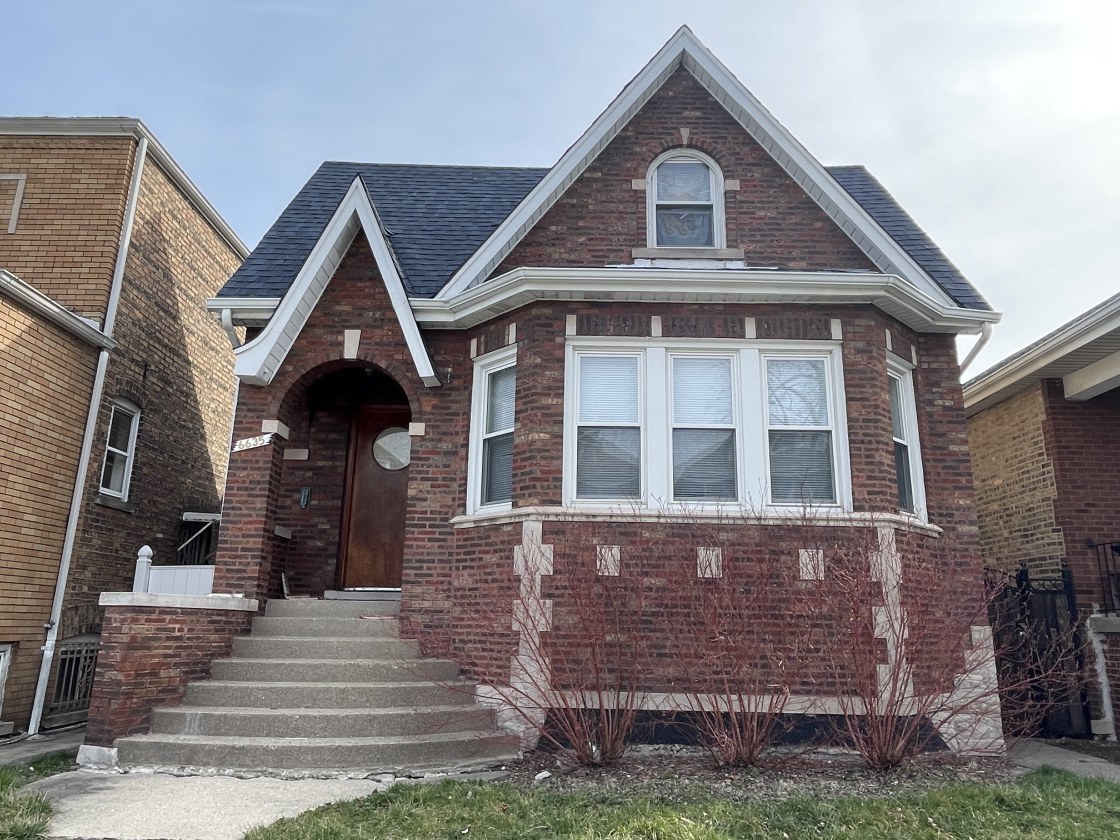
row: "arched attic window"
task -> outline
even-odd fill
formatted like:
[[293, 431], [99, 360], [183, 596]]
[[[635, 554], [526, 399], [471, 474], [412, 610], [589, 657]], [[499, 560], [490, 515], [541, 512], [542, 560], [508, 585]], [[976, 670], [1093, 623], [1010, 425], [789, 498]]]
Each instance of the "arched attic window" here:
[[724, 184], [722, 172], [713, 159], [696, 150], [670, 150], [654, 160], [647, 173], [647, 241], [650, 248], [724, 248], [726, 244], [724, 213]]

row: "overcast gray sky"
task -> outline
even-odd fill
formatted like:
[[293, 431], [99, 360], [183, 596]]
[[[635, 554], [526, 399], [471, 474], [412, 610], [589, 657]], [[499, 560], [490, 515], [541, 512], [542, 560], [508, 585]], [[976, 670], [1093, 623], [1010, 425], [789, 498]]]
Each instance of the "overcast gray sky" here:
[[0, 1], [6, 70], [0, 82], [0, 113], [12, 115], [126, 115], [142, 118], [251, 247], [322, 160], [550, 166], [681, 24], [685, 23], [824, 164], [863, 163], [881, 180], [1006, 318], [968, 376], [985, 368], [1117, 291], [1110, 247], [1120, 232], [1120, 175], [1113, 159], [1120, 133], [1120, 3], [1103, 0], [784, 0], [495, 2], [360, 2], [353, 0], [192, 0], [185, 2]]

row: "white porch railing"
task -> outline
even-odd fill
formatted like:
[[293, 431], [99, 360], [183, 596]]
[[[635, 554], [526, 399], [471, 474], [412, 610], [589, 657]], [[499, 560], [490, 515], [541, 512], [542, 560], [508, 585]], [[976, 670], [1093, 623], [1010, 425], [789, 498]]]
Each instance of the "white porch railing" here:
[[211, 595], [213, 590], [214, 565], [187, 565], [153, 566], [153, 550], [145, 544], [138, 552], [132, 592], [137, 593], [178, 595]]

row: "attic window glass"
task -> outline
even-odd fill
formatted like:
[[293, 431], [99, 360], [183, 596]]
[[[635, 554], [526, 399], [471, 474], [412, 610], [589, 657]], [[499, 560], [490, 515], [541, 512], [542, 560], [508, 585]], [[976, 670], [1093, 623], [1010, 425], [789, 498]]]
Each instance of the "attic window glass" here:
[[653, 210], [651, 221], [652, 238], [651, 247], [706, 248], [722, 246], [722, 180], [714, 163], [696, 153], [673, 153], [655, 163], [650, 184], [649, 202]]

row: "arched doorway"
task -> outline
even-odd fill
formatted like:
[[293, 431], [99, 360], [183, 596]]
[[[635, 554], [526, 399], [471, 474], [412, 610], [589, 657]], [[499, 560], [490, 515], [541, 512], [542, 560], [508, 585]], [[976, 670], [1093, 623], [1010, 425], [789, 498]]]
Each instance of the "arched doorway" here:
[[306, 389], [311, 426], [315, 426], [317, 415], [330, 415], [345, 422], [348, 428], [335, 583], [339, 589], [396, 589], [401, 585], [411, 439], [407, 430], [412, 416], [406, 393], [390, 376], [372, 367], [354, 367], [327, 374]]

